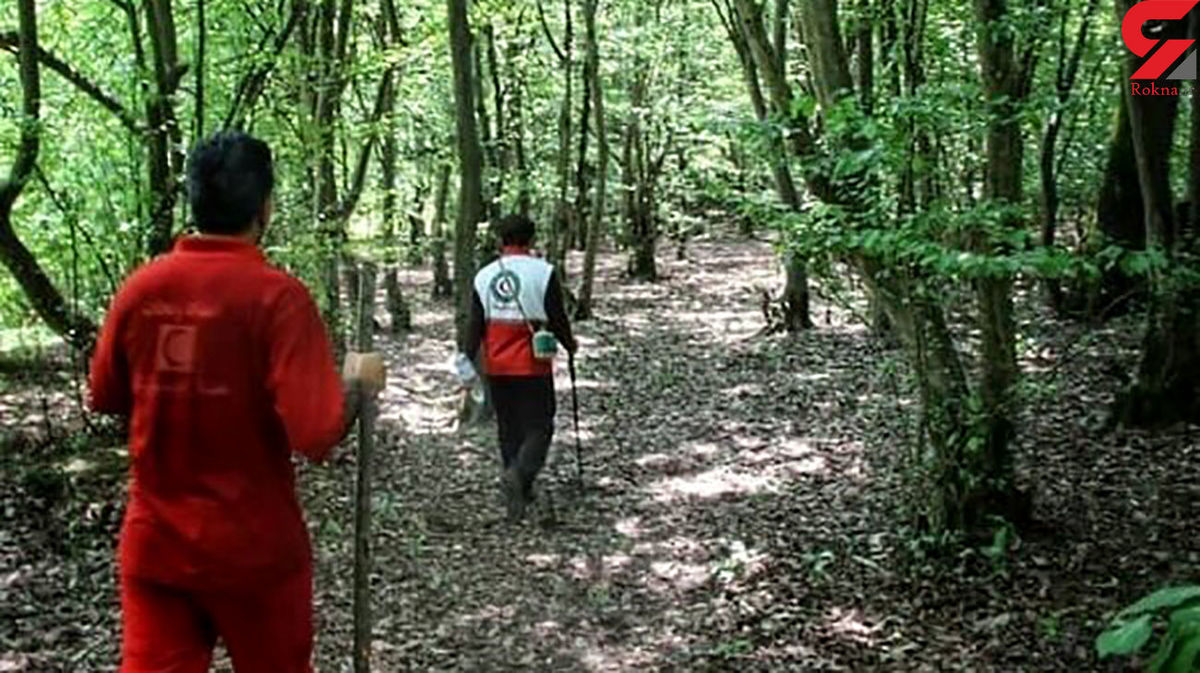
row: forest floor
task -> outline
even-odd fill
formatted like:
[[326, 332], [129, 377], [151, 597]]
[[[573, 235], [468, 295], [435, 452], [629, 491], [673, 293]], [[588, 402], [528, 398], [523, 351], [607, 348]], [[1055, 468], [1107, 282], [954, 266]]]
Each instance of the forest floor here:
[[[1185, 427], [1155, 434], [1102, 430], [1105, 408], [1120, 384], [1110, 373], [1134, 363], [1139, 329], [1135, 317], [1092, 330], [1052, 319], [1028, 302], [1022, 312], [1025, 409], [1020, 416], [1019, 471], [1034, 495], [1034, 525], [992, 549], [971, 547], [949, 558], [924, 556], [925, 543], [905, 527], [899, 474], [916, 428], [903, 358], [873, 338], [843, 309], [817, 302], [817, 329], [795, 337], [763, 335], [758, 287], [774, 287], [777, 270], [767, 243], [725, 239], [694, 241], [684, 260], [662, 258], [663, 280], [653, 285], [627, 281], [618, 256], [602, 256], [596, 320], [578, 325], [583, 489], [577, 488], [568, 380], [560, 370], [558, 430], [538, 502], [523, 525], [502, 522], [494, 432], [488, 425], [460, 430], [455, 417], [461, 400], [447, 367], [453, 349], [450, 309], [427, 300], [428, 273], [401, 273], [415, 306], [416, 330], [401, 341], [381, 337], [393, 372], [382, 402], [375, 502], [375, 670], [552, 670], [1051, 671], [1122, 670], [1096, 661], [1092, 643], [1107, 614], [1154, 588], [1199, 577], [1200, 433]], [[114, 670], [118, 627], [112, 554], [123, 492], [118, 441], [70, 440], [62, 429], [80, 424], [72, 377], [65, 372], [7, 377], [0, 391], [1, 464], [0, 481], [0, 671]], [[349, 671], [354, 455], [345, 449], [330, 464], [300, 468], [300, 488], [317, 551], [318, 670]]]

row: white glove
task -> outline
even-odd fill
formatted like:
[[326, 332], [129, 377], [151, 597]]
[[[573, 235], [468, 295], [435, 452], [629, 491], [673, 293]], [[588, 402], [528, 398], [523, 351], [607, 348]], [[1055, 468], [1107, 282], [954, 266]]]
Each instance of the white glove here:
[[346, 355], [343, 367], [343, 380], [348, 381], [356, 381], [362, 384], [365, 391], [370, 395], [377, 394], [386, 387], [386, 367], [381, 354], [376, 352], [366, 353], [350, 352]]
[[455, 374], [460, 384], [464, 387], [470, 387], [479, 377], [478, 373], [475, 368], [470, 358], [465, 353], [458, 353], [453, 362], [453, 366]]

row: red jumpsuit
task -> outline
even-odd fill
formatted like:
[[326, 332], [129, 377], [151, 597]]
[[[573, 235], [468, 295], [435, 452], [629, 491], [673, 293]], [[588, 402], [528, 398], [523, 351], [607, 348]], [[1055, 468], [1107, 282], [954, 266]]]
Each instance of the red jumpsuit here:
[[312, 298], [299, 281], [267, 264], [256, 246], [232, 239], [182, 238], [173, 251], [137, 270], [117, 293], [104, 324], [90, 370], [91, 405], [95, 411], [130, 415], [131, 485], [118, 551], [123, 619], [122, 673], [187, 673], [207, 671], [216, 637], [223, 639], [238, 673], [308, 673], [312, 647], [312, 581], [310, 541], [295, 494], [291, 455], [293, 450], [319, 462], [339, 440], [343, 427], [343, 394], [327, 336]]

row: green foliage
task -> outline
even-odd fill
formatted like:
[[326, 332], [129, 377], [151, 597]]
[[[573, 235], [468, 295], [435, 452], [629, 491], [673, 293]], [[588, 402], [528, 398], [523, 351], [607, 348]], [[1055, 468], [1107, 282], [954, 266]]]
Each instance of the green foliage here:
[[725, 640], [718, 643], [711, 648], [711, 656], [721, 659], [736, 659], [747, 654], [753, 650], [753, 643], [747, 639], [739, 638], [740, 639]]
[[1055, 611], [1054, 613], [1044, 616], [1038, 620], [1038, 629], [1042, 636], [1049, 640], [1058, 640], [1061, 634], [1061, 625], [1062, 611]]
[[1200, 669], [1200, 586], [1186, 585], [1160, 589], [1120, 611], [1112, 620], [1109, 627], [1096, 638], [1096, 652], [1102, 659], [1117, 655], [1132, 655], [1140, 652], [1151, 640], [1158, 626], [1165, 624], [1165, 631], [1158, 636], [1155, 653], [1144, 669], [1149, 673], [1189, 673]]
[[1006, 520], [995, 518], [995, 526], [991, 545], [979, 549], [983, 556], [991, 562], [994, 574], [1003, 577], [1008, 577], [1008, 556], [1010, 547], [1017, 534], [1015, 527]]

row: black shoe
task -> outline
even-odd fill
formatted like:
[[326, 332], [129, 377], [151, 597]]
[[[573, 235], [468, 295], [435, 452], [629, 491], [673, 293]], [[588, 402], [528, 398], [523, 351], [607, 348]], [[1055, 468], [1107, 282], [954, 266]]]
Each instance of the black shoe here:
[[528, 503], [519, 475], [516, 470], [511, 468], [504, 471], [501, 482], [502, 491], [508, 520], [512, 522], [520, 521], [524, 516], [526, 507]]

